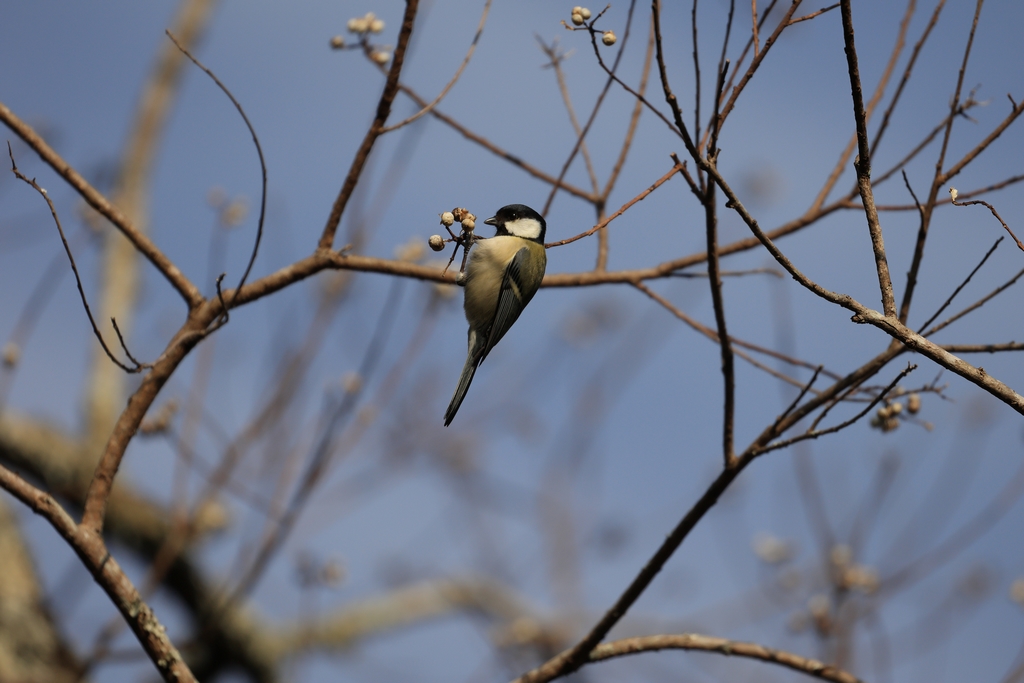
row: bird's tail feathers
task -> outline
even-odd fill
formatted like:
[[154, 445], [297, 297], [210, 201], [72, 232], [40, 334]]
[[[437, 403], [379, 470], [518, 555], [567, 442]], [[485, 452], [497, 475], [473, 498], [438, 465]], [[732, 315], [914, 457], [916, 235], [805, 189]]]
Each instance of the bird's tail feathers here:
[[460, 407], [472, 381], [477, 366], [471, 353], [467, 358], [466, 363], [461, 374], [458, 385], [445, 414], [444, 423], [446, 427], [451, 423]]
[[482, 359], [481, 350], [477, 343], [478, 336], [470, 331], [469, 352], [456, 389], [445, 414], [444, 423], [446, 427], [452, 422], [463, 401], [471, 383], [478, 365]]

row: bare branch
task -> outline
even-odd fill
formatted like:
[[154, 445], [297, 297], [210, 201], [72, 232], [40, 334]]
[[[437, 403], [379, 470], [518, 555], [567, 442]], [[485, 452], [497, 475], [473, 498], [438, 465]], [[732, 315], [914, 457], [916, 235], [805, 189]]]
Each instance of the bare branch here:
[[888, 316], [895, 316], [896, 312], [892, 283], [886, 257], [882, 232], [874, 202], [870, 176], [870, 147], [867, 134], [867, 120], [864, 105], [858, 62], [854, 40], [854, 33], [850, 0], [841, 0], [841, 10], [844, 32], [845, 50], [847, 57], [858, 143], [859, 154], [855, 164], [858, 176], [858, 185], [866, 216], [875, 260], [875, 264], [880, 288], [883, 311]]
[[204, 301], [201, 293], [154, 243], [102, 194], [94, 188], [38, 135], [32, 127], [25, 123], [6, 106], [0, 102], [0, 120], [5, 124], [29, 146], [93, 208], [115, 225], [132, 243], [164, 276], [191, 308]]
[[384, 88], [378, 103], [376, 114], [357, 152], [329, 215], [318, 245], [319, 249], [329, 249], [333, 246], [335, 234], [345, 209], [354, 191], [374, 144], [383, 132], [393, 102], [399, 90], [399, 79], [411, 36], [420, 0], [407, 0], [403, 21]]
[[[183, 53], [198, 67], [206, 73], [230, 100], [240, 114], [252, 137], [258, 156], [261, 169], [261, 193], [260, 212], [257, 227], [257, 231], [250, 257], [236, 290], [244, 285], [251, 271], [257, 256], [263, 233], [266, 212], [267, 192], [267, 169], [262, 148], [254, 128], [241, 105], [229, 90], [211, 70], [204, 65], [185, 48], [170, 31], [166, 30], [166, 34], [179, 50]], [[217, 282], [218, 292], [220, 292], [220, 278]]]
[[1024, 251], [1024, 244], [1016, 236], [995, 209], [993, 205], [983, 200], [976, 200], [963, 202], [959, 202], [953, 197], [950, 202], [956, 206], [982, 205], [988, 208], [995, 218], [996, 218], [1022, 251]]
[[383, 128], [380, 134], [389, 133], [415, 121], [425, 114], [430, 112], [441, 102], [458, 80], [472, 57], [484, 29], [491, 5], [492, 0], [486, 0], [484, 8], [476, 32], [466, 55], [450, 81], [446, 85], [434, 100], [424, 106], [416, 113], [400, 122]]
[[779, 665], [815, 678], [836, 683], [861, 683], [860, 679], [845, 671], [819, 661], [784, 651], [768, 648], [756, 643], [733, 641], [721, 638], [689, 633], [632, 637], [597, 645], [589, 656], [589, 661], [594, 662], [641, 653], [671, 649], [714, 652], [729, 656], [749, 658]]
[[86, 297], [78, 269], [55, 207], [46, 190], [39, 186], [35, 179], [29, 179], [17, 168], [10, 143], [8, 141], [8, 149], [14, 175], [37, 191], [46, 201], [56, 226], [76, 280], [76, 283], [81, 300], [94, 334], [108, 357], [112, 362], [126, 372], [131, 374], [139, 372], [150, 365], [140, 363], [134, 359], [128, 350], [113, 318], [111, 320], [127, 356], [133, 362], [135, 366], [128, 366], [115, 357], [105, 341], [97, 326]]

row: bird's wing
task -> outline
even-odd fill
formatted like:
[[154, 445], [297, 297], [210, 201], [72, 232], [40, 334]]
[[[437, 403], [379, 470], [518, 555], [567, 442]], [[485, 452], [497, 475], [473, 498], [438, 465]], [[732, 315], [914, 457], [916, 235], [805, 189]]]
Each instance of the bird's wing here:
[[480, 360], [484, 358], [516, 321], [531, 297], [524, 292], [521, 276], [521, 266], [529, 257], [529, 251], [528, 247], [522, 247], [508, 263], [503, 276], [494, 318], [491, 325], [486, 345], [483, 349]]

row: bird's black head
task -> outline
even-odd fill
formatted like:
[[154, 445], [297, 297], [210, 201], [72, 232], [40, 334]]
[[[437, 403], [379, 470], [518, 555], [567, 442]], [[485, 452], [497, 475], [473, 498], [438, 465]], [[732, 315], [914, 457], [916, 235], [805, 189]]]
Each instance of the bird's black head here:
[[546, 224], [544, 218], [532, 208], [522, 204], [510, 204], [499, 209], [495, 215], [484, 222], [497, 228], [496, 236], [509, 235], [531, 240], [543, 244], [546, 230]]

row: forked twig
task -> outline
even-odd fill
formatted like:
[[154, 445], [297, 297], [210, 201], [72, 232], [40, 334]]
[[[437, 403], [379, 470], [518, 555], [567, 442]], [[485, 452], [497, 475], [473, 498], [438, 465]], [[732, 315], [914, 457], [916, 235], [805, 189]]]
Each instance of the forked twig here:
[[479, 22], [478, 27], [467, 53], [452, 78], [433, 101], [421, 107], [421, 109], [411, 116], [393, 125], [383, 127], [380, 132], [382, 134], [391, 132], [411, 123], [430, 112], [441, 102], [458, 80], [474, 54], [476, 48], [485, 26], [491, 5], [492, 0], [486, 0], [482, 15]]
[[46, 190], [39, 186], [35, 179], [30, 179], [17, 168], [10, 142], [8, 140], [8, 149], [14, 175], [37, 191], [46, 201], [56, 226], [76, 280], [77, 289], [94, 334], [108, 357], [112, 362], [126, 372], [133, 374], [153, 366], [149, 364], [139, 363], [128, 350], [113, 318], [111, 320], [127, 356], [134, 363], [134, 367], [129, 366], [117, 359], [106, 343], [96, 323], [89, 305], [75, 260], [55, 207]]

